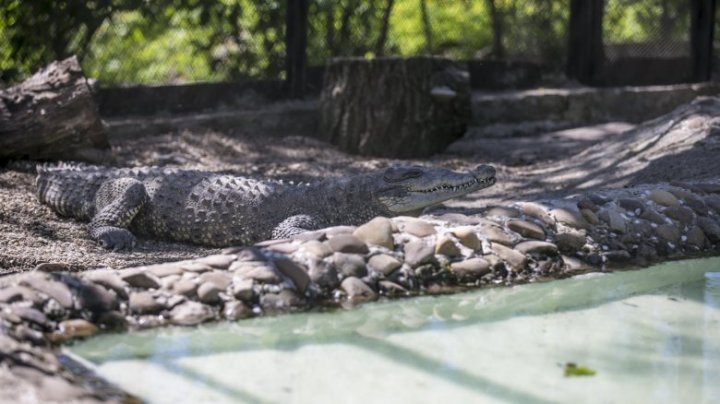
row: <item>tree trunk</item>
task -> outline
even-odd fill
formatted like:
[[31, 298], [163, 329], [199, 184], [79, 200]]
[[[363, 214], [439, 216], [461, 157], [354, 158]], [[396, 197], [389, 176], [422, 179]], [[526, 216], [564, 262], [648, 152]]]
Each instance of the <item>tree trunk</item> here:
[[497, 8], [494, 0], [486, 0], [486, 5], [490, 13], [493, 37], [492, 48], [492, 53], [493, 57], [500, 59], [504, 58], [505, 54], [503, 44], [503, 22], [500, 13]]
[[376, 44], [375, 53], [376, 56], [379, 57], [384, 55], [387, 38], [389, 27], [389, 21], [394, 4], [394, 0], [388, 0], [385, 8], [383, 11], [380, 33]]
[[378, 58], [371, 60], [359, 58], [341, 58], [332, 60], [327, 66], [321, 100], [321, 118], [320, 137], [350, 153], [397, 158], [422, 157], [443, 151], [450, 143], [463, 135], [471, 116], [469, 76], [465, 67], [446, 58], [424, 56], [406, 59], [400, 58]]
[[428, 13], [426, 0], [420, 0], [420, 5], [424, 36], [425, 36], [425, 41], [426, 51], [428, 54], [432, 54], [432, 30]]
[[76, 58], [72, 57], [65, 60], [54, 62], [25, 81], [16, 86], [0, 91], [0, 162], [15, 159], [59, 160], [61, 159], [99, 162], [107, 158], [109, 150], [107, 138], [89, 87]]

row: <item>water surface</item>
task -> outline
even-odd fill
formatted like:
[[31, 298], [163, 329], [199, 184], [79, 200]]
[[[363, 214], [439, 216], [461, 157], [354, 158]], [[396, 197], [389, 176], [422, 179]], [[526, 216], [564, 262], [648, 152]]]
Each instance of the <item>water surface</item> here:
[[[647, 402], [720, 402], [720, 258], [679, 261], [637, 271], [585, 275], [577, 278], [533, 285], [481, 290], [457, 295], [418, 298], [368, 304], [352, 310], [279, 316], [190, 328], [170, 328], [124, 334], [100, 336], [68, 348], [71, 352], [90, 362], [100, 374], [130, 392], [152, 402], [233, 402], [332, 403], [403, 402], [423, 403], [452, 402], [591, 402], [606, 403]], [[567, 363], [575, 363], [595, 371], [595, 376], [567, 377], [563, 374]]]

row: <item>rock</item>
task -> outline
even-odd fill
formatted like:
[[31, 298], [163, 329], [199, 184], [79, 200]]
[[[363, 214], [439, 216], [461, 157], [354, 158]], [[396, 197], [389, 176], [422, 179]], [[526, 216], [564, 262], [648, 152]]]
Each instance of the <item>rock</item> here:
[[606, 196], [596, 192], [593, 192], [587, 195], [590, 200], [594, 203], [599, 206], [602, 206], [611, 201], [611, 199], [610, 198]]
[[591, 212], [595, 212], [600, 209], [599, 208], [594, 202], [589, 199], [586, 198], [579, 200], [576, 205], [581, 211], [584, 209], [590, 210]]
[[325, 258], [333, 253], [332, 249], [326, 244], [317, 240], [311, 240], [301, 245], [301, 247], [318, 258]]
[[482, 232], [487, 240], [494, 243], [499, 243], [508, 246], [513, 246], [517, 240], [507, 233], [501, 228], [497, 226], [491, 225], [482, 225]]
[[707, 215], [709, 212], [707, 207], [703, 199], [696, 195], [684, 189], [676, 188], [669, 190], [672, 194], [684, 201], [686, 205], [698, 214], [703, 215]]
[[291, 279], [298, 291], [302, 294], [304, 294], [311, 281], [310, 277], [305, 269], [297, 263], [286, 257], [281, 257], [274, 260], [275, 265], [282, 274]]
[[438, 239], [435, 246], [435, 254], [439, 254], [444, 255], [450, 257], [455, 257], [461, 255], [460, 249], [456, 246], [454, 241], [448, 237], [442, 234]]
[[367, 275], [367, 270], [365, 260], [361, 255], [354, 254], [333, 253], [332, 261], [337, 272], [345, 276], [355, 276], [360, 278]]
[[119, 296], [124, 299], [127, 299], [127, 290], [128, 284], [117, 275], [111, 271], [105, 270], [98, 270], [87, 272], [83, 274], [84, 278], [91, 282], [95, 283], [113, 291]]
[[188, 262], [180, 264], [184, 272], [199, 273], [210, 271], [214, 268], [209, 265], [204, 263], [196, 262]]
[[73, 298], [70, 290], [64, 283], [50, 280], [40, 276], [27, 276], [19, 282], [20, 285], [29, 287], [54, 299], [65, 309], [69, 309], [73, 307]]
[[708, 195], [704, 197], [704, 201], [706, 205], [707, 206], [714, 210], [716, 214], [720, 214], [720, 195]]
[[338, 275], [334, 265], [328, 262], [320, 260], [311, 260], [309, 263], [308, 274], [310, 277], [311, 281], [323, 288], [332, 289], [336, 288], [339, 284]]
[[490, 272], [490, 263], [486, 260], [482, 258], [472, 258], [467, 260], [456, 262], [451, 264], [451, 269], [461, 281], [472, 281], [480, 278], [484, 275]]
[[269, 293], [265, 294], [260, 297], [260, 304], [264, 310], [271, 312], [278, 311], [287, 311], [293, 308], [304, 306], [304, 301], [293, 291], [285, 289], [277, 293]]
[[695, 213], [690, 209], [681, 205], [673, 205], [665, 209], [663, 213], [667, 216], [673, 219], [678, 220], [681, 224], [685, 225], [689, 224], [693, 222], [695, 217]]
[[266, 258], [259, 248], [253, 247], [237, 247], [231, 251], [233, 252], [227, 252], [223, 251], [223, 254], [235, 254], [236, 258], [235, 262], [241, 262], [258, 261], [262, 262], [267, 260]]
[[335, 252], [358, 254], [367, 254], [369, 251], [367, 246], [361, 239], [349, 234], [342, 234], [330, 238], [327, 242], [331, 249]]
[[642, 214], [646, 210], [647, 206], [641, 200], [634, 198], [619, 198], [618, 201], [619, 206], [628, 211], [632, 212], [638, 216]]
[[233, 278], [231, 290], [233, 296], [237, 299], [245, 301], [251, 301], [254, 296], [254, 280], [237, 276]]
[[563, 255], [561, 257], [565, 265], [565, 273], [572, 274], [583, 273], [589, 271], [593, 269], [591, 266], [586, 264], [580, 260], [576, 258]]
[[680, 239], [680, 231], [677, 225], [673, 224], [664, 224], [658, 226], [655, 230], [658, 237], [668, 242], [674, 243], [678, 243]]
[[293, 235], [291, 238], [293, 240], [297, 240], [302, 242], [313, 241], [323, 241], [327, 239], [326, 231], [322, 230], [315, 231], [308, 231]]
[[267, 250], [283, 254], [289, 255], [295, 252], [299, 249], [300, 244], [295, 243], [291, 242], [286, 242], [280, 243], [270, 245], [266, 247]]
[[699, 217], [697, 221], [698, 225], [705, 234], [710, 241], [714, 243], [720, 242], [720, 225], [714, 220], [709, 217]]
[[340, 226], [335, 226], [324, 229], [326, 234], [328, 238], [333, 237], [339, 235], [347, 234], [351, 234], [355, 231], [356, 227], [357, 226], [352, 226], [342, 225]]
[[215, 283], [209, 282], [204, 282], [199, 285], [197, 291], [198, 299], [204, 303], [211, 304], [215, 304], [220, 302], [220, 293], [224, 291], [224, 289], [220, 289]]
[[553, 227], [555, 225], [555, 221], [548, 211], [546, 207], [537, 203], [532, 202], [528, 202], [521, 205], [521, 209], [523, 213], [539, 220], [546, 225]]
[[603, 209], [599, 212], [598, 216], [602, 221], [606, 222], [609, 228], [613, 231], [617, 233], [625, 233], [627, 230], [627, 226], [628, 224], [626, 218], [616, 209], [612, 208], [610, 209]]
[[610, 251], [606, 251], [601, 254], [607, 259], [606, 260], [613, 263], [624, 263], [628, 262], [632, 258], [628, 251], [622, 250], [614, 250]]
[[593, 225], [597, 225], [601, 222], [600, 221], [596, 214], [591, 210], [587, 209], [581, 209], [580, 213], [586, 221]]
[[514, 208], [501, 206], [494, 206], [490, 207], [484, 212], [486, 217], [492, 216], [514, 218], [520, 217], [521, 213], [520, 211]]
[[[273, 267], [267, 263], [262, 263], [256, 262], [250, 263], [246, 262], [244, 263], [234, 263], [230, 270], [235, 272], [235, 274], [243, 276], [243, 277], [252, 279], [260, 283], [273, 284], [281, 283], [282, 279]], [[239, 264], [237, 268], [235, 264]]]
[[578, 231], [571, 231], [556, 234], [555, 238], [555, 242], [559, 250], [565, 252], [569, 253], [573, 253], [581, 249], [585, 245], [586, 241], [586, 236], [584, 232]]
[[389, 255], [385, 254], [379, 254], [373, 256], [369, 259], [368, 264], [373, 270], [382, 274], [385, 276], [389, 276], [393, 272], [402, 266], [401, 262], [395, 258]]
[[405, 296], [409, 293], [407, 289], [396, 283], [388, 280], [380, 280], [378, 283], [380, 293], [383, 295], [393, 297], [401, 296]]
[[39, 272], [49, 273], [60, 272], [65, 272], [69, 271], [68, 265], [64, 263], [41, 263], [34, 268], [34, 271]]
[[137, 314], [156, 314], [165, 309], [163, 305], [156, 301], [150, 292], [132, 292], [129, 297], [129, 308], [132, 313]]
[[377, 217], [358, 227], [353, 233], [353, 235], [367, 244], [378, 245], [386, 248], [392, 250], [394, 246], [392, 232], [392, 223], [388, 218], [382, 217]]
[[508, 228], [523, 236], [523, 237], [532, 238], [540, 240], [545, 240], [545, 231], [538, 225], [524, 220], [516, 219], [510, 219], [506, 224]]
[[356, 277], [347, 277], [342, 282], [340, 286], [347, 296], [349, 301], [352, 303], [358, 303], [376, 300], [378, 297], [377, 293], [361, 280]]
[[422, 240], [414, 240], [407, 243], [403, 246], [405, 257], [405, 262], [409, 264], [412, 268], [431, 261], [434, 257], [434, 246], [428, 244]]
[[421, 219], [414, 218], [410, 217], [399, 217], [394, 219], [400, 231], [413, 235], [417, 237], [424, 237], [432, 235], [436, 233], [435, 227], [430, 223]]
[[96, 321], [100, 328], [104, 330], [117, 331], [122, 331], [126, 330], [128, 326], [128, 322], [126, 318], [123, 314], [118, 311], [113, 310], [100, 313]]
[[10, 285], [12, 286], [7, 286], [0, 289], [0, 302], [7, 303], [11, 303], [24, 300], [29, 301], [36, 302], [36, 304], [41, 304], [43, 300], [35, 291], [29, 288], [23, 286], [15, 285]]
[[195, 260], [195, 262], [208, 265], [213, 268], [220, 269], [228, 269], [231, 264], [237, 259], [237, 256], [233, 254], [215, 254], [217, 255], [212, 255], [201, 258]]
[[474, 251], [480, 251], [482, 247], [482, 243], [475, 231], [475, 227], [471, 226], [463, 226], [452, 229], [452, 234], [457, 237], [459, 242], [466, 247], [470, 248]]
[[196, 296], [196, 292], [198, 288], [198, 284], [193, 280], [181, 279], [176, 282], [172, 287], [172, 292], [188, 297], [192, 297]]
[[556, 255], [558, 252], [558, 247], [554, 244], [549, 242], [541, 241], [525, 241], [521, 242], [515, 246], [515, 250], [523, 254], [537, 254]]
[[492, 243], [492, 249], [496, 255], [508, 264], [511, 270], [516, 272], [522, 270], [526, 267], [527, 263], [527, 257], [523, 254], [517, 251], [507, 247], [501, 244]]
[[242, 319], [252, 317], [254, 313], [251, 308], [244, 303], [239, 301], [234, 301], [226, 303], [223, 309], [223, 317], [228, 320], [232, 321], [236, 321]]
[[162, 283], [158, 277], [153, 274], [143, 270], [132, 269], [121, 272], [121, 279], [131, 286], [133, 287], [147, 289], [156, 289], [160, 288]]
[[665, 218], [664, 216], [659, 214], [658, 212], [651, 208], [647, 208], [641, 213], [640, 218], [659, 225], [661, 224], [665, 224]]
[[76, 288], [76, 300], [80, 309], [84, 309], [96, 312], [101, 312], [116, 309], [119, 304], [118, 298], [116, 293], [96, 284], [84, 281]]
[[654, 202], [660, 205], [665, 206], [673, 206], [679, 204], [679, 200], [671, 193], [665, 190], [661, 189], [655, 189], [649, 193], [648, 198]]
[[156, 276], [162, 278], [167, 276], [176, 275], [181, 275], [184, 271], [178, 263], [168, 263], [164, 264], [153, 265], [146, 267], [146, 270]]
[[554, 217], [556, 221], [562, 223], [567, 226], [578, 229], [586, 229], [590, 227], [588, 222], [583, 218], [579, 211], [576, 212], [569, 209], [563, 208], [557, 208], [550, 211], [549, 213]]
[[58, 331], [66, 338], [88, 337], [96, 334], [99, 330], [95, 324], [83, 319], [71, 319], [62, 321], [58, 325]]
[[207, 272], [203, 273], [199, 276], [200, 282], [208, 282], [212, 283], [217, 286], [217, 288], [221, 290], [225, 290], [231, 283], [233, 279], [231, 275], [228, 271], [218, 270]]
[[213, 310], [208, 305], [193, 301], [187, 301], [174, 307], [170, 312], [170, 322], [175, 325], [190, 326], [200, 324], [213, 318], [214, 316]]
[[685, 243], [690, 246], [695, 247], [700, 250], [704, 249], [707, 240], [704, 233], [700, 227], [696, 225], [689, 228], [686, 237]]
[[50, 323], [48, 319], [45, 314], [38, 310], [31, 307], [27, 307], [14, 305], [9, 308], [12, 312], [23, 320], [40, 326], [46, 329], [50, 327]]

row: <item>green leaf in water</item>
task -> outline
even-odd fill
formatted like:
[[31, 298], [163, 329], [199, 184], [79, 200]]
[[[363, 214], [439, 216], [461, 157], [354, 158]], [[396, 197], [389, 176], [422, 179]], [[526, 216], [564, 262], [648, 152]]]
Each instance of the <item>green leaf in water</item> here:
[[564, 373], [565, 377], [595, 376], [596, 371], [590, 368], [583, 366], [578, 365], [572, 362], [565, 363]]

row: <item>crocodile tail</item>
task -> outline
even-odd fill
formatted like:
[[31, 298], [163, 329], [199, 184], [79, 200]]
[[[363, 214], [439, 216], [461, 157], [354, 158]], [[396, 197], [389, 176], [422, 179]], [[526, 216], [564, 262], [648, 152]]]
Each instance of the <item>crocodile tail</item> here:
[[37, 164], [36, 188], [38, 200], [47, 205], [60, 214], [86, 220], [93, 216], [94, 210], [94, 195], [102, 180], [99, 169], [96, 167], [79, 164], [65, 163], [47, 164]]

